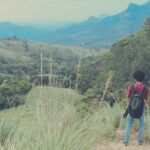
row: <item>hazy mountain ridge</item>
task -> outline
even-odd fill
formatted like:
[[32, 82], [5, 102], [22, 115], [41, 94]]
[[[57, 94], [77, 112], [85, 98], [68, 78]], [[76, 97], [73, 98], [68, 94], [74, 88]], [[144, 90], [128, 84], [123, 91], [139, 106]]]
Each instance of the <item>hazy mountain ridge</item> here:
[[40, 42], [40, 37], [45, 35], [48, 31], [49, 30], [43, 29], [39, 29], [34, 27], [28, 26], [22, 26], [16, 25], [12, 23], [8, 22], [1, 22], [0, 25], [0, 36], [1, 38], [8, 37], [16, 36], [26, 39], [39, 40]]
[[36, 40], [44, 42], [58, 44], [76, 45], [80, 45], [83, 41], [87, 47], [107, 47], [111, 46], [113, 42], [127, 35], [135, 32], [141, 27], [142, 27], [148, 16], [150, 16], [150, 2], [148, 2], [142, 5], [139, 5], [131, 3], [128, 7], [127, 9], [120, 13], [112, 16], [109, 16], [103, 15], [99, 17], [90, 17], [86, 20], [80, 23], [74, 24], [58, 30], [54, 31], [53, 31], [49, 29], [40, 29], [32, 27], [27, 26], [25, 27], [18, 26], [7, 22], [1, 23], [0, 24], [0, 37], [10, 37], [15, 35], [25, 39]]
[[149, 15], [150, 17], [150, 2], [147, 3], [142, 5], [132, 4], [130, 4], [128, 8], [124, 11], [116, 15], [107, 17], [102, 19], [96, 18], [92, 20], [94, 21], [88, 20], [83, 22], [66, 29], [62, 32], [60, 34], [53, 36], [50, 37], [50, 41], [53, 43], [54, 42], [69, 44], [81, 44], [82, 40], [88, 46], [101, 47], [110, 46], [112, 43], [120, 38], [132, 33], [133, 33], [139, 29], [143, 25], [146, 20]]
[[40, 60], [40, 55], [42, 50], [44, 53], [44, 58], [45, 56], [48, 60], [51, 55], [52, 59], [60, 61], [59, 60], [59, 59], [65, 61], [72, 61], [72, 63], [77, 63], [79, 58], [80, 53], [82, 53], [82, 57], [87, 57], [90, 55], [97, 55], [98, 52], [94, 49], [90, 49], [82, 47], [76, 46], [70, 46], [50, 44], [40, 42], [36, 41], [19, 39], [14, 37], [15, 38], [12, 38], [0, 39], [0, 63], [2, 62], [3, 64], [3, 60], [8, 61], [12, 61], [13, 59], [16, 63], [17, 62], [19, 61], [29, 63], [30, 59], [33, 62], [38, 60], [39, 62]]

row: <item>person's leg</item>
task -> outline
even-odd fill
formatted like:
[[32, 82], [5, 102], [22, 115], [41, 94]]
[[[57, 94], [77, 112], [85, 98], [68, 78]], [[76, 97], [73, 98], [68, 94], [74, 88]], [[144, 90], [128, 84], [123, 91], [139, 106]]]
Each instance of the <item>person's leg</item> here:
[[142, 115], [139, 119], [139, 135], [138, 139], [139, 143], [141, 143], [142, 145], [144, 134], [144, 115]]
[[129, 115], [131, 114], [128, 114], [126, 127], [125, 130], [125, 135], [123, 141], [124, 143], [128, 143], [129, 142], [130, 132], [134, 119]]

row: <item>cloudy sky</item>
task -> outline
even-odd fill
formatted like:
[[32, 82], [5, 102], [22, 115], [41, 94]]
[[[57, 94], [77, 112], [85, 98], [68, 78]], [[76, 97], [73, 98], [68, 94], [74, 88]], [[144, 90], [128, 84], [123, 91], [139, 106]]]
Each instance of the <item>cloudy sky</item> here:
[[78, 22], [86, 19], [90, 16], [99, 16], [103, 14], [107, 14], [112, 15], [121, 11], [125, 9], [129, 4], [130, 3], [142, 4], [148, 1], [149, 0], [0, 0], [0, 22], [5, 21], [7, 21], [15, 23], [24, 25], [45, 26], [49, 26], [57, 24], [73, 22]]

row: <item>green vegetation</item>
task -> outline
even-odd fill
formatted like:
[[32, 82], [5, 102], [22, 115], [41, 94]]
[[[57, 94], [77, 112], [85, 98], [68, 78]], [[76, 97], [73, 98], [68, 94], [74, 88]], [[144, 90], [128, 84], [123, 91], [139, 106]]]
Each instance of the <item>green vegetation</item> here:
[[27, 80], [20, 80], [18, 81], [16, 77], [9, 75], [4, 74], [0, 74], [0, 85], [1, 83], [0, 90], [1, 95], [0, 102], [0, 109], [11, 108], [17, 106], [21, 104], [24, 104], [25, 100], [25, 97], [24, 96], [30, 91], [31, 87], [31, 86], [28, 82]]
[[[28, 94], [26, 104], [10, 110], [5, 110], [0, 113], [0, 149], [19, 150], [29, 150], [33, 149], [42, 150], [40, 149], [49, 150], [49, 149], [56, 150], [67, 150], [65, 149], [75, 150], [79, 149], [84, 150], [88, 150], [93, 149], [94, 145], [102, 143], [105, 141], [111, 141], [118, 138], [117, 131], [123, 129], [126, 121], [121, 118], [122, 106], [121, 104], [116, 104], [113, 108], [109, 106], [98, 108], [92, 110], [92, 114], [87, 113], [83, 118], [78, 110], [83, 103], [81, 99], [84, 97], [69, 89], [58, 88], [40, 87], [35, 88]], [[146, 122], [146, 131], [150, 131], [149, 123], [150, 119], [149, 113], [147, 113]], [[150, 137], [146, 135], [146, 140], [149, 141]], [[135, 127], [133, 130], [137, 129], [135, 123]]]
[[120, 87], [124, 85], [122, 84], [129, 82], [129, 81], [132, 82], [131, 76], [134, 70], [135, 71], [136, 69], [140, 69], [142, 70], [146, 73], [147, 77], [146, 82], [149, 82], [150, 78], [150, 72], [148, 68], [150, 68], [150, 64], [148, 63], [150, 58], [150, 52], [149, 54], [150, 49], [150, 45], [149, 40], [150, 36], [149, 31], [150, 33], [150, 17], [145, 24], [144, 28], [134, 35], [132, 35], [118, 42], [113, 45], [110, 51], [111, 60], [109, 62], [110, 69], [116, 72], [115, 79], [114, 77], [114, 82], [113, 86], [116, 85], [116, 87]]
[[[82, 94], [87, 95], [87, 100], [93, 99], [101, 99], [97, 97], [102, 97], [105, 86], [105, 83], [111, 70], [113, 74], [112, 82], [108, 90], [108, 94], [104, 99], [109, 102], [114, 100], [120, 101], [122, 98], [122, 92], [129, 84], [133, 82], [132, 76], [132, 72], [137, 69], [142, 69], [146, 73], [147, 77], [145, 82], [149, 84], [150, 74], [149, 67], [150, 52], [149, 54], [150, 46], [149, 42], [150, 36], [150, 23], [149, 18], [143, 27], [138, 33], [129, 36], [113, 44], [112, 48], [108, 51], [102, 53], [91, 50], [78, 47], [52, 45], [48, 45], [32, 41], [26, 41], [19, 39], [11, 39], [0, 40], [0, 53], [3, 55], [0, 55], [0, 69], [3, 74], [7, 75], [11, 75], [16, 81], [25, 82], [31, 86], [39, 85], [41, 81], [40, 69], [41, 65], [41, 60], [40, 56], [43, 51], [43, 79], [42, 81], [44, 85], [58, 86], [58, 82], [60, 87], [70, 88], [74, 89], [78, 86], [78, 91]], [[116, 95], [120, 95], [120, 97], [116, 99]], [[79, 65], [79, 60], [81, 60], [80, 63], [80, 68]], [[5, 81], [5, 79], [2, 80], [1, 83]], [[6, 96], [2, 101], [5, 99], [6, 102]]]
[[[125, 90], [130, 83], [134, 82], [132, 77], [132, 73], [137, 69], [141, 69], [145, 72], [147, 76], [146, 75], [145, 83], [149, 84], [150, 80], [150, 69], [149, 71], [150, 65], [149, 61], [150, 59], [150, 45], [149, 41], [150, 37], [150, 17], [145, 24], [145, 25], [140, 31], [133, 35], [131, 35], [113, 44], [113, 45], [109, 52], [106, 52], [99, 56], [90, 63], [86, 63], [86, 68], [83, 62], [83, 64], [82, 64], [80, 77], [79, 82], [79, 86], [84, 89], [85, 89], [83, 93], [85, 92], [87, 93], [89, 88], [93, 90], [93, 95], [101, 95], [105, 87], [105, 83], [108, 77], [110, 69], [113, 73], [113, 76], [112, 83], [109, 89], [110, 94], [114, 94], [118, 93], [117, 95], [123, 91]], [[120, 94], [120, 98], [118, 99], [122, 100], [122, 94]]]
[[[42, 150], [40, 149], [49, 150], [49, 149], [56, 150], [79, 150], [77, 149], [85, 150], [92, 149], [93, 146], [104, 141], [118, 139], [117, 131], [124, 129], [125, 121], [122, 119], [121, 114], [124, 109], [126, 100], [125, 91], [126, 87], [133, 81], [132, 76], [132, 72], [137, 69], [142, 69], [147, 75], [145, 82], [150, 83], [150, 69], [149, 71], [150, 49], [150, 19], [148, 19], [143, 29], [134, 35], [131, 35], [115, 43], [110, 50], [103, 53], [93, 53], [89, 50], [78, 47], [70, 47], [51, 45], [47, 45], [30, 41], [25, 41], [18, 39], [9, 39], [0, 41], [0, 54], [0, 71], [1, 69], [0, 78], [0, 109], [8, 108], [16, 106], [19, 107], [1, 111], [0, 116], [0, 149], [17, 150], [29, 150], [33, 149]], [[145, 126], [146, 132], [150, 133], [150, 108], [147, 108], [146, 113], [146, 121]], [[43, 86], [38, 86], [41, 81], [41, 65], [42, 67], [42, 82]], [[149, 134], [145, 137], [148, 142], [150, 141], [150, 136]], [[43, 57], [39, 58], [42, 53]], [[23, 103], [24, 105], [18, 106]], [[26, 101], [24, 100], [26, 95]]]
[[79, 58], [80, 53], [82, 53], [82, 57], [87, 57], [91, 55], [95, 55], [96, 52], [92, 50], [86, 49], [79, 47], [66, 46], [56, 45], [50, 45], [37, 42], [33, 41], [27, 41], [14, 37], [13, 38], [1, 39], [0, 42], [0, 68], [1, 72], [0, 77], [0, 82], [2, 85], [0, 88], [0, 92], [2, 92], [0, 99], [0, 109], [8, 108], [10, 107], [17, 106], [24, 103], [25, 95], [30, 90], [32, 86], [41, 84], [41, 77], [40, 72], [41, 68], [41, 60], [40, 56], [42, 51], [44, 57], [42, 58], [43, 64], [43, 72], [42, 70], [43, 80], [42, 78], [43, 85], [48, 85], [50, 84], [54, 86], [58, 86], [59, 81], [60, 86], [68, 88], [69, 87], [75, 88], [77, 69]]

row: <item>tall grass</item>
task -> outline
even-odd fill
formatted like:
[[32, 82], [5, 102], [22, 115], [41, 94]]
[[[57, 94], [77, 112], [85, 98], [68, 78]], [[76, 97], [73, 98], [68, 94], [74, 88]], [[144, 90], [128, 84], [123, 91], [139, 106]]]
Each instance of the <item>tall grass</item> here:
[[81, 96], [77, 94], [73, 91], [68, 89], [63, 89], [43, 87], [43, 96], [41, 100], [40, 93], [40, 87], [34, 89], [28, 96], [27, 101], [25, 106], [19, 107], [10, 111], [5, 111], [0, 114], [0, 131], [1, 149], [10, 150], [30, 150], [34, 149], [39, 150], [87, 150], [92, 148], [94, 144], [102, 142], [103, 139], [115, 137], [115, 130], [116, 122], [120, 123], [116, 119], [119, 115], [120, 108], [117, 106], [113, 108], [109, 108], [97, 111], [92, 115], [88, 115], [83, 118], [77, 113], [77, 104], [80, 103]]
[[[4, 111], [0, 113], [0, 149], [3, 150], [91, 150], [94, 145], [102, 143], [104, 141], [110, 140], [114, 140], [117, 135], [117, 129], [123, 129], [126, 121], [121, 118], [122, 106], [119, 104], [117, 104], [113, 107], [106, 106], [96, 110], [91, 114], [86, 115], [85, 117], [81, 117], [77, 110], [78, 105], [80, 105], [82, 96], [81, 96], [74, 91], [70, 89], [57, 88], [47, 87], [43, 87], [43, 92], [41, 98], [41, 87], [36, 87], [31, 91], [27, 97], [27, 101], [25, 105], [11, 110]], [[149, 125], [150, 121], [150, 117], [148, 114], [146, 117], [146, 127], [147, 131], [150, 130]], [[147, 135], [147, 140], [149, 137]]]
[[[41, 52], [41, 82], [39, 87], [34, 87], [27, 97], [26, 105], [16, 108], [9, 111], [5, 111], [0, 113], [0, 149], [3, 150], [89, 150], [93, 148], [95, 144], [100, 144], [100, 143], [109, 139], [114, 139], [116, 136], [116, 129], [124, 126], [125, 122], [121, 118], [121, 113], [122, 109], [121, 105], [117, 104], [113, 107], [105, 106], [97, 107], [100, 109], [93, 110], [92, 114], [88, 114], [83, 117], [77, 112], [79, 104], [80, 106], [82, 96], [77, 93], [78, 85], [78, 77], [80, 69], [81, 61], [81, 54], [80, 56], [77, 71], [76, 85], [74, 90], [68, 89], [49, 87], [44, 87], [42, 82], [43, 72], [43, 52]], [[101, 100], [103, 102], [107, 93], [109, 87], [113, 76], [112, 72], [110, 72], [106, 84], [105, 91]], [[52, 75], [52, 64], [50, 64], [50, 70], [49, 74]], [[50, 85], [53, 85], [51, 78], [49, 78]], [[59, 85], [59, 81], [56, 81], [55, 85], [58, 86]]]

